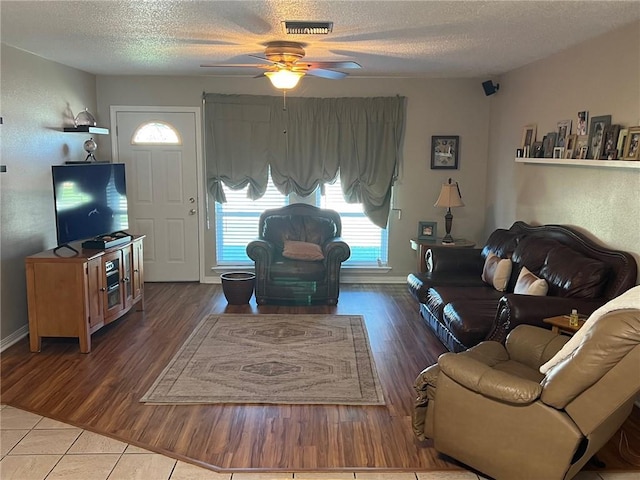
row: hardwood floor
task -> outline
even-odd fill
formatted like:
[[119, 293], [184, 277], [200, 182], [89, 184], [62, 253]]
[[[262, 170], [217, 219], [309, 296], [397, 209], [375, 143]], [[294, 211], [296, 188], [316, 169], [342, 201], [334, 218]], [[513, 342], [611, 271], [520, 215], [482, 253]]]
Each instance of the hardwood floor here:
[[[41, 353], [30, 353], [27, 338], [3, 352], [1, 363], [2, 403], [43, 415], [186, 461], [223, 470], [341, 470], [380, 469], [413, 471], [459, 469], [459, 464], [437, 453], [430, 442], [418, 442], [412, 434], [410, 417], [414, 394], [412, 384], [417, 374], [446, 350], [424, 324], [417, 311], [417, 306], [404, 285], [343, 285], [338, 306], [293, 307], [244, 305], [228, 306], [219, 285], [187, 283], [145, 284], [145, 312], [133, 312], [93, 334], [91, 354], [79, 354], [77, 339], [43, 339]], [[387, 406], [263, 405], [223, 405], [159, 406], [143, 405], [139, 400], [202, 318], [208, 313], [316, 313], [359, 314], [364, 316], [386, 400]], [[622, 457], [618, 450], [619, 432], [597, 455], [609, 470], [633, 470], [634, 466]], [[640, 415], [637, 408], [623, 427], [632, 451], [640, 451]]]

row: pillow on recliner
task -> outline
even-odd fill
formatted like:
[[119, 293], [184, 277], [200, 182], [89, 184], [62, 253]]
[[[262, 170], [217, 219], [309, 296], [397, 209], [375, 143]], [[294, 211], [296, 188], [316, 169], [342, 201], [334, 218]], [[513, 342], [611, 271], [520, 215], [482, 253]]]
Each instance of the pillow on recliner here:
[[283, 257], [296, 260], [311, 261], [323, 260], [325, 258], [320, 246], [314, 243], [304, 242], [299, 241], [285, 240], [284, 243]]
[[508, 282], [511, 274], [512, 264], [510, 259], [503, 259], [492, 253], [490, 253], [486, 258], [482, 274], [482, 280], [486, 283], [492, 286], [499, 291], [505, 291]]
[[548, 289], [548, 283], [543, 279], [539, 278], [531, 272], [524, 266], [523, 266], [518, 277], [514, 290], [514, 294], [522, 294], [538, 296], [546, 296]]

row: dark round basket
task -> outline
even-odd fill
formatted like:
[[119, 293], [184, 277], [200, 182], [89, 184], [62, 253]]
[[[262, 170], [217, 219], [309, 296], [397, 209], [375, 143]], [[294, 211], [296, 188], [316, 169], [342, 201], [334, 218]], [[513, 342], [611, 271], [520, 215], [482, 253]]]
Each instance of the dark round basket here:
[[253, 294], [255, 281], [255, 274], [248, 272], [228, 272], [220, 275], [224, 295], [228, 303], [234, 305], [239, 305], [248, 304]]

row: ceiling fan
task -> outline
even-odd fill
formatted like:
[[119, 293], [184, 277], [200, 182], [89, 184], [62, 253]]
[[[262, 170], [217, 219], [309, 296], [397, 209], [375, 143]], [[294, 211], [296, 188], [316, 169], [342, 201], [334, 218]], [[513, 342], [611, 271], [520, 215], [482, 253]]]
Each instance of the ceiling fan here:
[[340, 79], [346, 77], [347, 73], [337, 71], [332, 69], [358, 69], [362, 67], [354, 61], [302, 61], [305, 55], [305, 51], [302, 45], [296, 42], [280, 41], [273, 41], [266, 44], [265, 56], [247, 55], [268, 63], [262, 64], [202, 64], [201, 67], [214, 68], [257, 68], [267, 70], [257, 76], [267, 76], [273, 85], [279, 89], [286, 90], [294, 88], [304, 75], [308, 75], [330, 79]]

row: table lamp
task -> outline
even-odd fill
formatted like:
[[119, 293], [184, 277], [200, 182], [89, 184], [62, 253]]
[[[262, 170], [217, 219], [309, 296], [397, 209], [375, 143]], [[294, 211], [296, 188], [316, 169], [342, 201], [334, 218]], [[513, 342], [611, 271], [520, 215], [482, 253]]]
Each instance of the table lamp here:
[[446, 234], [441, 242], [444, 244], [454, 244], [454, 240], [450, 233], [451, 231], [453, 216], [451, 212], [451, 208], [460, 207], [465, 206], [461, 198], [460, 190], [457, 182], [453, 183], [451, 178], [449, 178], [447, 183], [442, 185], [439, 196], [434, 206], [439, 207], [447, 208], [447, 212], [445, 216], [445, 226]]

